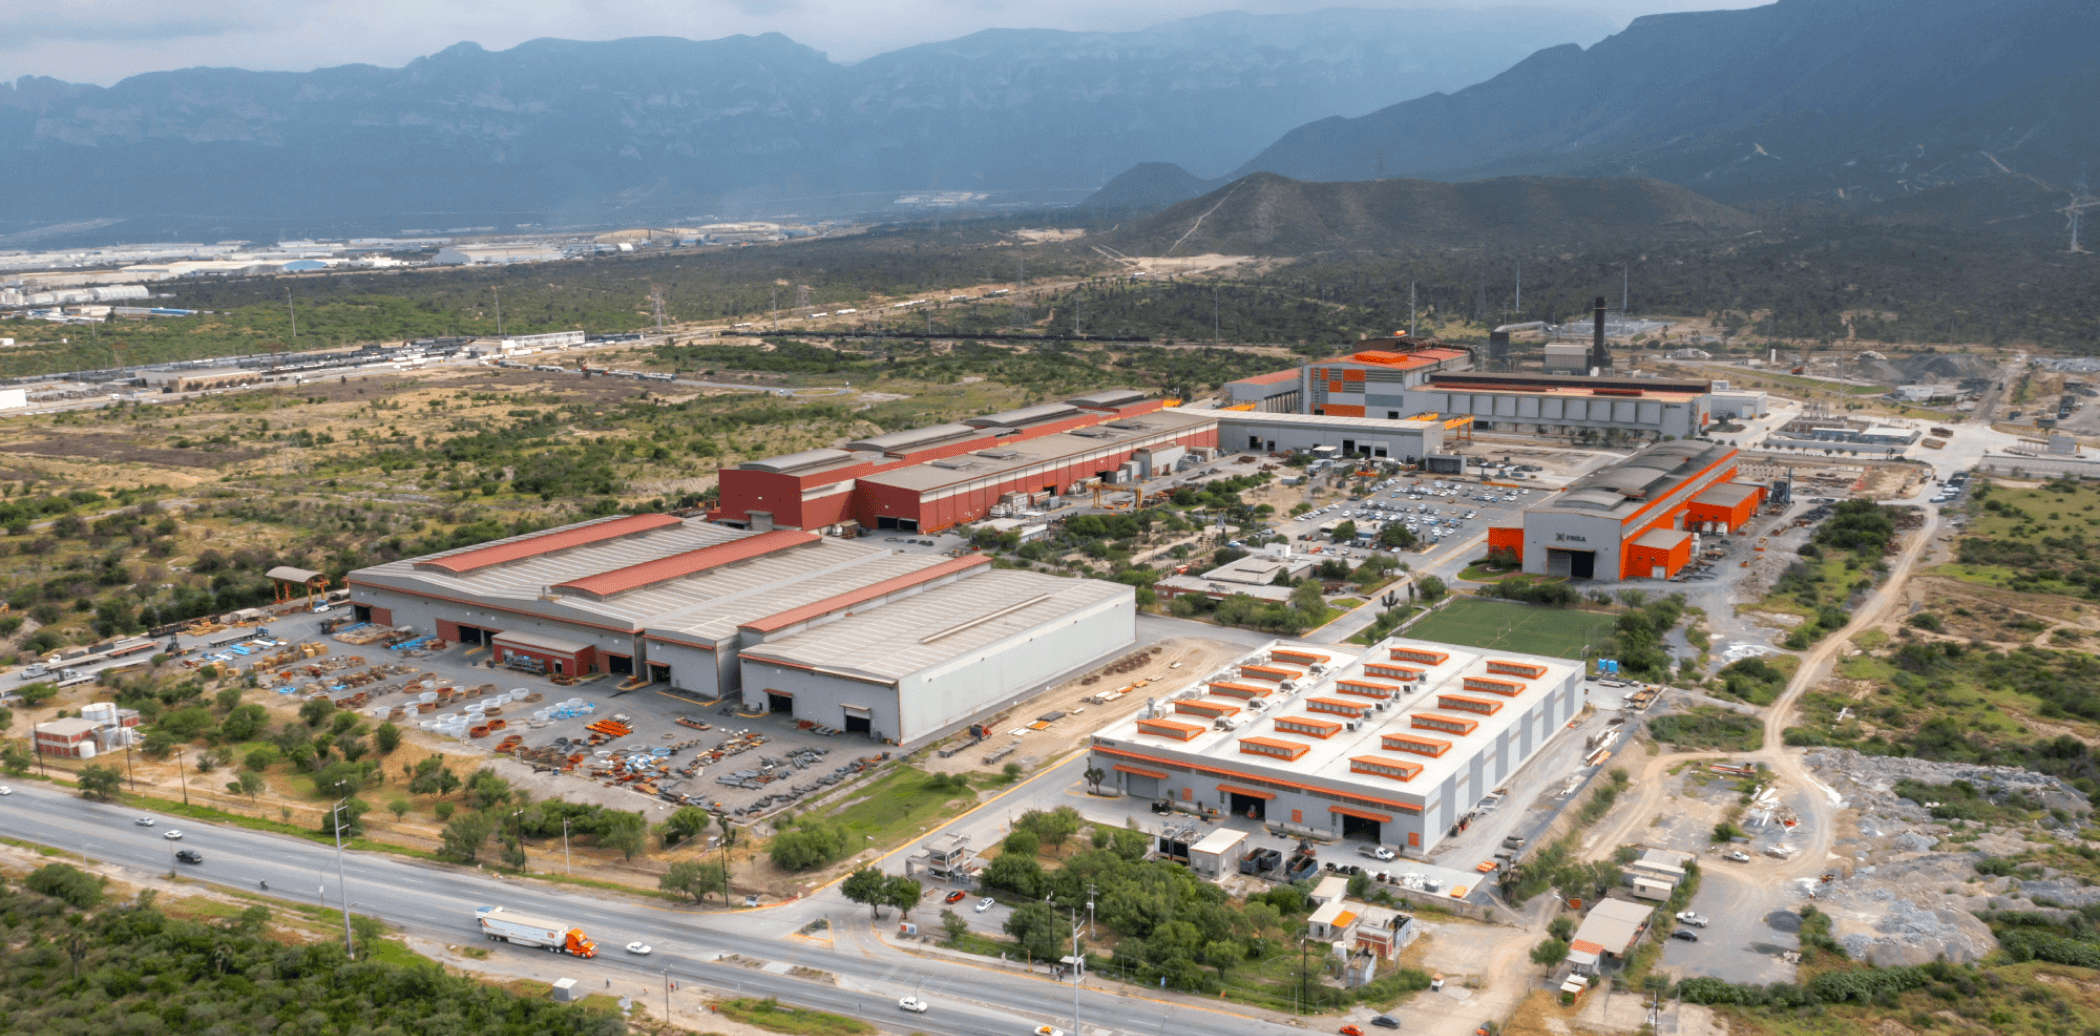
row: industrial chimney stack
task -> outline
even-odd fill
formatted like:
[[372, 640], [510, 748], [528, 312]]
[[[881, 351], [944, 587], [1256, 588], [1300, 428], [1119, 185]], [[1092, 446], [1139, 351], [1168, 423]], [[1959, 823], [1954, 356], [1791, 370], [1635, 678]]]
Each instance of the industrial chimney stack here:
[[1606, 298], [1602, 296], [1595, 296], [1593, 303], [1593, 340], [1589, 367], [1600, 373], [1612, 369], [1612, 360], [1605, 343]]

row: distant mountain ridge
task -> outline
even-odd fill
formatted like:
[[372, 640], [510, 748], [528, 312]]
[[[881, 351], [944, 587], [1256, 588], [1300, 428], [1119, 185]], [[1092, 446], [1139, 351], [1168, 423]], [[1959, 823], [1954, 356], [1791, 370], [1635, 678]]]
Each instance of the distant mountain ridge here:
[[1759, 227], [1761, 219], [1678, 186], [1653, 179], [1513, 177], [1457, 183], [1423, 180], [1386, 180], [1362, 182], [1306, 182], [1258, 172], [1106, 234], [1106, 243], [1128, 254], [1157, 255], [1207, 253], [1293, 255], [1343, 251], [1392, 252], [1411, 248], [1488, 245], [1537, 245], [1542, 243], [1734, 236]]
[[1783, 0], [1749, 9], [1644, 16], [1588, 50], [1570, 44], [1541, 50], [1490, 80], [1453, 93], [1428, 94], [1361, 117], [1320, 119], [1287, 133], [1232, 175], [1268, 172], [1306, 180], [1363, 180], [1393, 175], [1450, 180], [1506, 175], [1648, 176], [1686, 185], [1721, 200], [1894, 198], [1926, 188], [2012, 172], [2069, 184], [2100, 142], [2100, 5], [2088, 0]]
[[1043, 200], [1074, 200], [1130, 164], [1157, 159], [1220, 172], [1294, 126], [1330, 114], [1356, 115], [1419, 93], [1474, 83], [1545, 43], [1601, 37], [1610, 27], [1595, 17], [1558, 11], [1373, 11], [1338, 9], [1297, 15], [1214, 14], [1120, 34], [1001, 29], [896, 51], [845, 67], [779, 34], [709, 40], [642, 38], [596, 43], [540, 39], [497, 53], [466, 42], [392, 70], [359, 64], [295, 74], [203, 68], [137, 75], [107, 89], [30, 76], [0, 87], [0, 152], [11, 190], [0, 229], [101, 218], [279, 214], [287, 218], [397, 218], [405, 226], [767, 211], [816, 213], [875, 210], [906, 191], [1016, 192]]

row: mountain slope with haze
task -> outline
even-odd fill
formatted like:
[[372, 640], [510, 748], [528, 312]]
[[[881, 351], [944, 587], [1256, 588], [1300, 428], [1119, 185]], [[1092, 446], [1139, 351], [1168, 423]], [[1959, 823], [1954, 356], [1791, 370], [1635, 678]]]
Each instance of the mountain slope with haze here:
[[138, 75], [106, 88], [28, 77], [0, 86], [0, 153], [12, 191], [0, 229], [109, 217], [267, 217], [398, 221], [382, 226], [428, 228], [471, 222], [650, 219], [754, 211], [814, 214], [879, 210], [903, 192], [1009, 192], [1017, 202], [1075, 200], [1130, 164], [1158, 159], [1220, 173], [1292, 127], [1330, 114], [1357, 115], [1408, 97], [1479, 81], [1542, 44], [1601, 37], [1610, 27], [1594, 16], [1551, 10], [1333, 10], [1287, 15], [1214, 14], [1119, 34], [1000, 29], [888, 53], [845, 67], [779, 34], [697, 41], [662, 37], [586, 42], [540, 39], [497, 53], [466, 42], [394, 70], [359, 64], [296, 74], [201, 68]]

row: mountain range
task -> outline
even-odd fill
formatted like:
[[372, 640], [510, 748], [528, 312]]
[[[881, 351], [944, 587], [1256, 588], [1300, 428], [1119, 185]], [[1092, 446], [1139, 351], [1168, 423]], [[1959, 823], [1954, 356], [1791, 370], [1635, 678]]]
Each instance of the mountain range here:
[[466, 42], [395, 69], [356, 64], [301, 73], [195, 68], [133, 76], [107, 88], [28, 76], [0, 87], [0, 156], [10, 188], [0, 233], [71, 221], [119, 219], [221, 225], [259, 219], [363, 223], [377, 230], [444, 227], [452, 223], [637, 220], [751, 212], [815, 214], [880, 211], [901, 193], [970, 192], [996, 201], [1073, 202], [1131, 163], [1157, 160], [1222, 173], [1296, 126], [1331, 115], [1362, 115], [1399, 100], [1480, 81], [1543, 45], [1601, 38], [1612, 26], [1596, 16], [1546, 8], [1490, 10], [1331, 10], [1289, 15], [1213, 14], [1122, 34], [1000, 29], [887, 53], [847, 66], [778, 34], [699, 41], [663, 37], [590, 42], [540, 39], [497, 53]]
[[[1588, 49], [1571, 44], [1542, 49], [1493, 78], [1458, 91], [1421, 96], [1362, 116], [1319, 119], [1286, 133], [1227, 177], [1211, 181], [1150, 165], [1131, 169], [1090, 202], [1098, 208], [1148, 208], [1178, 193], [1189, 198], [1258, 171], [1316, 181], [1353, 181], [1392, 176], [1450, 180], [1516, 175], [1654, 177], [1733, 203], [1866, 202], [1897, 199], [1940, 186], [2010, 176], [2071, 185], [2100, 145], [2100, 5], [2088, 0], [1783, 0], [1757, 8], [1645, 16]], [[1990, 194], [2025, 190], [2009, 182]], [[2060, 207], [2068, 196], [2050, 186]]]
[[1109, 231], [1102, 242], [1130, 254], [1159, 255], [1212, 253], [1290, 255], [1340, 251], [1390, 251], [1405, 246], [1436, 247], [1680, 239], [1705, 239], [1739, 235], [1760, 226], [1763, 220], [1677, 185], [1639, 177], [1591, 178], [1509, 177], [1456, 183], [1398, 179], [1346, 182], [1306, 182], [1258, 172], [1201, 197], [1186, 201]]

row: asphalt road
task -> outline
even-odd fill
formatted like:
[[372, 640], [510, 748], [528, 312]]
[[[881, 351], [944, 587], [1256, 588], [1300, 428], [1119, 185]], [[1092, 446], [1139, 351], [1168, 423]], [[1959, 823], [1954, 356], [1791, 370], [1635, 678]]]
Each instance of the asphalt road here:
[[[812, 899], [773, 910], [704, 913], [696, 909], [611, 897], [379, 854], [349, 853], [349, 907], [409, 931], [455, 943], [480, 940], [472, 912], [477, 905], [508, 905], [582, 926], [600, 946], [598, 959], [574, 961], [571, 973], [585, 987], [601, 976], [626, 982], [658, 982], [667, 967], [672, 980], [711, 987], [725, 995], [770, 995], [792, 1004], [857, 1016], [887, 1028], [946, 1036], [1023, 1036], [1045, 1022], [1073, 1031], [1073, 987], [986, 966], [909, 955], [867, 935], [868, 911], [825, 890]], [[150, 873], [166, 873], [176, 848], [194, 848], [206, 858], [201, 865], [179, 867], [185, 877], [294, 901], [340, 907], [334, 848], [284, 836], [157, 815], [155, 828], [136, 826], [140, 812], [83, 800], [69, 792], [24, 781], [0, 801], [0, 833]], [[1155, 1036], [1171, 1021], [1180, 1036], [1276, 1036], [1301, 1030], [1225, 1012], [1096, 991], [1089, 986], [1079, 992], [1080, 1036]], [[731, 953], [823, 970], [840, 977], [837, 986], [715, 961]], [[816, 916], [826, 917], [839, 935], [833, 944], [786, 938]], [[916, 991], [935, 1006], [926, 1015], [901, 1015], [895, 1000]], [[628, 957], [620, 948], [629, 941], [648, 942], [656, 952], [647, 958]], [[514, 946], [495, 946], [496, 953], [538, 953]], [[162, 837], [171, 828], [185, 832], [180, 843]]]

